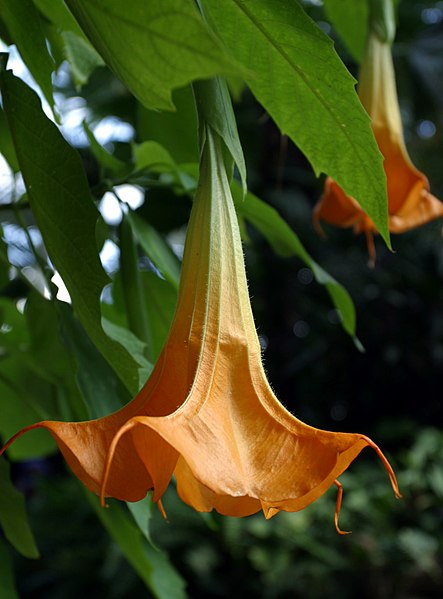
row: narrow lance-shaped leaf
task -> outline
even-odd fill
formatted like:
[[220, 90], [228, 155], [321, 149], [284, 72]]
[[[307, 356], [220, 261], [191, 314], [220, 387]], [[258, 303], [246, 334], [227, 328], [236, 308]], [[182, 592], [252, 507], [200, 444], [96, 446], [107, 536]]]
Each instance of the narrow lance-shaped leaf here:
[[66, 3], [88, 37], [105, 61], [122, 80], [136, 97], [148, 108], [174, 110], [170, 92], [197, 79], [207, 78], [220, 73], [229, 74], [238, 73], [238, 69], [228, 57], [206, 26], [196, 8], [195, 3], [189, 0], [163, 0], [159, 2], [147, 2], [143, 0], [133, 0], [129, 3], [123, 3], [119, 0], [67, 0]]
[[37, 558], [39, 554], [30, 528], [28, 523], [23, 496], [17, 491], [10, 481], [9, 466], [3, 457], [0, 461], [0, 524], [6, 537], [23, 556], [30, 558]]
[[241, 198], [240, 186], [233, 184], [232, 189], [237, 212], [252, 224], [267, 240], [276, 253], [284, 257], [297, 256], [311, 269], [317, 282], [325, 286], [340, 315], [343, 328], [353, 339], [358, 349], [362, 351], [363, 347], [356, 337], [356, 322], [355, 307], [349, 294], [344, 287], [340, 284], [313, 260], [304, 247], [296, 234], [279, 215], [276, 210], [249, 192], [243, 202]]
[[56, 126], [44, 115], [37, 95], [25, 84], [9, 71], [1, 71], [0, 82], [5, 113], [9, 125], [34, 216], [40, 229], [47, 249], [53, 263], [61, 275], [69, 291], [75, 311], [90, 337], [107, 360], [114, 368], [131, 392], [138, 390], [138, 365], [119, 344], [107, 337], [101, 326], [100, 297], [103, 287], [109, 280], [100, 263], [95, 238], [96, 221], [99, 215], [91, 199], [86, 178], [79, 154], [64, 139]]
[[156, 598], [161, 599], [184, 599], [186, 595], [184, 591], [184, 581], [169, 562], [166, 555], [150, 546], [129, 515], [118, 505], [114, 503], [106, 510], [101, 507], [98, 500], [89, 493], [85, 492], [87, 499], [110, 535], [118, 544], [126, 558]]
[[295, 0], [224, 0], [202, 0], [205, 14], [236, 60], [248, 69], [245, 78], [253, 93], [272, 117], [283, 133], [287, 133], [308, 158], [317, 174], [326, 173], [333, 177], [348, 194], [353, 196], [372, 219], [388, 245], [386, 181], [381, 156], [371, 131], [369, 118], [358, 100], [354, 87], [355, 81], [335, 53], [332, 41], [314, 23]]

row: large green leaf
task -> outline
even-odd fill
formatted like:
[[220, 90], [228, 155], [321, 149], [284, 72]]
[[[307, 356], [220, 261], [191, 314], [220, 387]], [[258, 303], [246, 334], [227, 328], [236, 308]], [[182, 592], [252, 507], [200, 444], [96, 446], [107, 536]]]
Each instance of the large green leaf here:
[[157, 599], [183, 599], [186, 595], [184, 589], [184, 581], [171, 565], [166, 555], [150, 546], [142, 533], [132, 520], [131, 516], [117, 503], [112, 502], [108, 509], [103, 509], [100, 505], [98, 499], [90, 493], [85, 491], [88, 500], [111, 537], [116, 541], [126, 558]]
[[95, 237], [98, 212], [92, 201], [80, 156], [64, 139], [54, 124], [44, 115], [37, 95], [27, 86], [8, 71], [1, 71], [0, 82], [5, 113], [9, 124], [33, 213], [39, 227], [52, 262], [60, 273], [69, 291], [76, 314], [94, 343], [114, 368], [131, 392], [135, 393], [138, 388], [138, 366], [128, 353], [117, 343], [109, 338], [104, 332], [101, 325], [100, 298], [103, 287], [109, 280], [100, 263]]
[[343, 327], [347, 333], [351, 335], [358, 348], [362, 349], [361, 344], [356, 337], [356, 323], [355, 308], [351, 298], [345, 288], [317, 264], [306, 251], [296, 234], [280, 216], [276, 210], [249, 192], [243, 202], [238, 184], [233, 186], [233, 194], [237, 212], [259, 230], [271, 245], [275, 252], [284, 257], [297, 256], [312, 270], [315, 278], [320, 284], [325, 285], [328, 292], [341, 317]]
[[192, 0], [163, 0], [159, 2], [147, 2], [143, 0], [134, 0], [124, 3], [119, 0], [66, 0], [67, 5], [94, 46], [106, 62], [123, 81], [135, 96], [148, 108], [174, 110], [170, 92], [197, 79], [207, 78], [219, 73], [228, 74], [238, 72], [237, 68], [225, 54], [206, 26]]
[[287, 133], [309, 159], [317, 175], [323, 172], [334, 178], [349, 195], [355, 197], [374, 222], [385, 241], [389, 244], [386, 182], [381, 155], [372, 134], [369, 118], [360, 103], [354, 88], [355, 81], [335, 53], [332, 42], [305, 13], [295, 0], [202, 0], [206, 15], [236, 60], [248, 68], [245, 78], [252, 91], [273, 118], [283, 133]]
[[49, 104], [53, 109], [54, 104], [51, 79], [54, 63], [48, 51], [40, 20], [40, 16], [31, 0], [2, 0], [0, 4], [0, 15], [7, 27], [23, 59], [40, 88]]
[[362, 58], [366, 42], [368, 22], [368, 0], [324, 0], [324, 5], [327, 16], [336, 31], [341, 38], [351, 54], [359, 63]]
[[27, 518], [24, 499], [22, 495], [17, 491], [10, 480], [9, 469], [9, 465], [4, 458], [0, 458], [0, 523], [6, 537], [23, 556], [30, 558], [37, 558], [39, 555]]

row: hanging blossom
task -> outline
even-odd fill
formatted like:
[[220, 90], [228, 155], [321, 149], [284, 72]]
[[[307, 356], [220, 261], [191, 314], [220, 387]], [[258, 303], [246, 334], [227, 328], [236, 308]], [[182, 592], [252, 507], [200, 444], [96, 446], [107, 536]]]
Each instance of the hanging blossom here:
[[[375, 29], [371, 28], [369, 34], [360, 74], [358, 92], [361, 102], [371, 118], [372, 129], [379, 148], [384, 157], [384, 165], [387, 181], [388, 209], [388, 230], [393, 233], [402, 233], [422, 225], [443, 215], [443, 203], [430, 193], [428, 179], [412, 164], [405, 145], [400, 111], [398, 101], [390, 43], [381, 40]], [[373, 237], [377, 230], [372, 220], [368, 217], [354, 198], [345, 194], [335, 181], [328, 176], [325, 183], [323, 194], [314, 210], [313, 218], [315, 227], [321, 232], [320, 220], [341, 227], [353, 227], [355, 233], [366, 233], [371, 264], [375, 263], [375, 249]]]
[[180, 498], [199, 512], [215, 510], [224, 515], [245, 516], [262, 510], [268, 519], [280, 510], [295, 511], [303, 509], [322, 495], [335, 483], [339, 489], [335, 518], [337, 530], [342, 488], [337, 479], [365, 447], [373, 447], [388, 472], [396, 497], [400, 496], [394, 472], [378, 446], [365, 435], [323, 431], [304, 424], [285, 409], [276, 398], [266, 378], [261, 359], [261, 350], [254, 323], [248, 292], [241, 240], [219, 137], [207, 126], [202, 156], [200, 180], [188, 228], [177, 309], [167, 341], [149, 380], [131, 403], [111, 416], [87, 422], [71, 423], [45, 421], [26, 428], [8, 442], [4, 449], [18, 436], [27, 430], [44, 426], [50, 431], [74, 473], [92, 491], [100, 494], [103, 505], [107, 495], [128, 501], [140, 501], [153, 488], [152, 499], [161, 506], [161, 499], [174, 473]]

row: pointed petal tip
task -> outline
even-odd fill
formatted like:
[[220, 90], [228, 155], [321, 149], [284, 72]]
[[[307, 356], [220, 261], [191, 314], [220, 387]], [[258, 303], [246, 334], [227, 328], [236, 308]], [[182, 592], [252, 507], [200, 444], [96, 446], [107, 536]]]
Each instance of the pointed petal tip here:
[[397, 500], [403, 497], [399, 489], [397, 479], [393, 469], [390, 463], [376, 443], [372, 441], [369, 437], [362, 435], [362, 437], [371, 448], [375, 450], [378, 456], [381, 460], [389, 477], [394, 494]]

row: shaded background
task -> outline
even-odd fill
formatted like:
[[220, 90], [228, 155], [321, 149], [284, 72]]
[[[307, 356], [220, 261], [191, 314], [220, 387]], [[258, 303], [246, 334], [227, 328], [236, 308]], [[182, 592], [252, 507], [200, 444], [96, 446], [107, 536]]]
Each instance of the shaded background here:
[[[263, 347], [266, 368], [274, 390], [288, 409], [309, 424], [331, 430], [357, 431], [370, 436], [385, 449], [396, 469], [405, 500], [396, 502], [377, 456], [367, 450], [343, 477], [344, 499], [340, 526], [355, 533], [339, 538], [333, 526], [335, 493], [333, 489], [302, 513], [280, 514], [268, 523], [261, 515], [239, 520], [210, 515], [203, 517], [179, 503], [172, 488], [165, 499], [170, 523], [165, 523], [154, 509], [151, 520], [153, 541], [168, 551], [175, 566], [184, 577], [191, 597], [253, 596], [271, 598], [300, 597], [442, 597], [443, 582], [443, 446], [441, 397], [443, 353], [443, 249], [440, 220], [393, 239], [394, 253], [389, 252], [377, 238], [377, 268], [368, 269], [365, 238], [325, 226], [327, 239], [320, 239], [312, 229], [311, 211], [321, 193], [322, 182], [316, 179], [302, 154], [278, 131], [247, 91], [235, 105], [252, 191], [278, 209], [314, 258], [350, 291], [357, 308], [358, 337], [367, 351], [360, 353], [343, 331], [324, 288], [313, 282], [312, 273], [297, 260], [277, 258], [263, 239], [251, 228], [245, 248], [253, 308]], [[43, 558], [31, 562], [15, 555], [18, 586], [22, 597], [144, 597], [149, 594], [89, 509], [79, 485], [67, 473], [59, 455], [43, 460], [14, 466], [15, 482], [26, 492], [31, 521]], [[399, 8], [399, 28], [393, 52], [407, 145], [414, 164], [428, 175], [434, 195], [443, 199], [443, 2], [402, 1]], [[129, 154], [127, 143], [134, 134], [139, 142], [144, 138], [145, 117], [133, 98], [105, 69], [98, 69], [82, 92], [86, 102], [82, 101], [67, 74], [58, 77], [60, 102], [72, 117], [71, 141], [81, 150], [90, 180], [100, 198], [100, 172], [75, 120], [87, 104], [93, 120], [102, 127], [108, 147], [123, 158]], [[190, 203], [168, 190], [149, 190], [140, 212], [163, 233], [177, 232], [187, 219]], [[310, 13], [329, 34], [334, 35], [319, 3], [311, 3]], [[338, 39], [337, 48], [351, 71], [356, 74], [357, 68]], [[33, 261], [18, 235], [13, 242], [24, 261]], [[10, 290], [20, 298], [22, 289]]]

